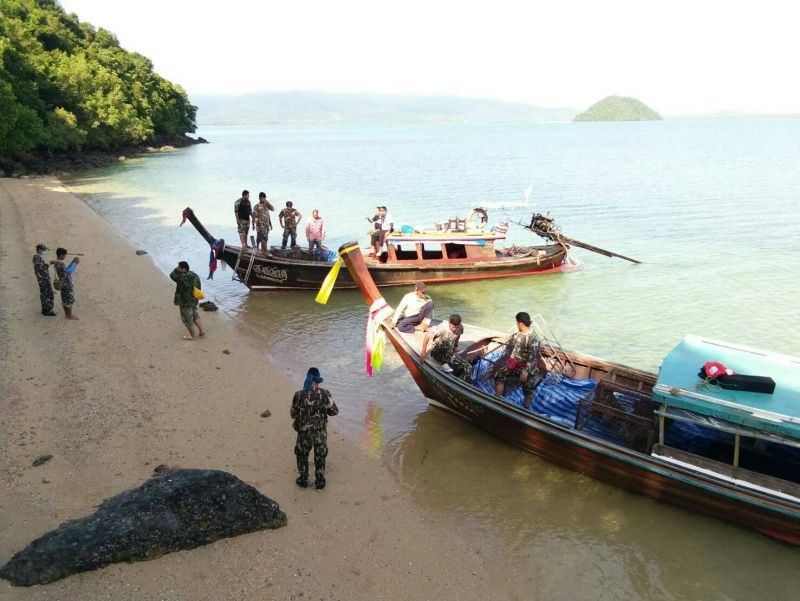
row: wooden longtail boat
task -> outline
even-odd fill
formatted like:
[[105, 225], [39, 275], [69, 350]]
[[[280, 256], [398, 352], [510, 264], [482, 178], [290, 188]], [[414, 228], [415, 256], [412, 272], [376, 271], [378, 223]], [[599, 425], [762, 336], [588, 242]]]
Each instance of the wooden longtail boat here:
[[[516, 277], [559, 271], [568, 267], [565, 263], [567, 245], [557, 244], [523, 247], [495, 248], [495, 242], [505, 240], [505, 228], [493, 231], [470, 227], [466, 221], [458, 220], [455, 227], [446, 231], [434, 229], [420, 232], [396, 232], [386, 236], [387, 249], [378, 257], [366, 259], [367, 268], [378, 286], [406, 285], [418, 280], [441, 283], [495, 278]], [[228, 245], [223, 242], [216, 255], [234, 270], [234, 276], [252, 290], [289, 289], [318, 289], [331, 269], [333, 261], [316, 259], [304, 248], [282, 249], [272, 246], [270, 256], [261, 255], [257, 249]], [[202, 224], [190, 207], [183, 211], [184, 220], [188, 219], [210, 245], [214, 245], [217, 241]], [[357, 288], [348, 272], [343, 269], [335, 283], [336, 288]]]
[[[542, 343], [538, 369], [547, 374], [537, 388], [531, 410], [494, 394], [493, 381], [480, 380], [492, 373], [483, 363], [494, 354], [499, 364], [504, 335], [464, 324], [461, 355], [476, 365], [473, 383], [458, 378], [429, 356], [420, 361], [422, 333], [406, 334], [381, 326], [424, 395], [493, 434], [559, 465], [640, 494], [750, 527], [792, 544], [800, 544], [800, 359], [769, 353], [688, 335], [664, 360], [658, 375], [563, 349], [535, 318], [534, 329]], [[773, 378], [777, 385], [772, 395], [711, 387], [698, 376], [698, 369], [709, 361], [718, 361], [741, 373], [756, 373]], [[385, 303], [356, 245], [343, 245], [339, 251], [364, 299], [373, 310]], [[578, 385], [586, 386], [587, 393], [572, 399], [558, 387]]]

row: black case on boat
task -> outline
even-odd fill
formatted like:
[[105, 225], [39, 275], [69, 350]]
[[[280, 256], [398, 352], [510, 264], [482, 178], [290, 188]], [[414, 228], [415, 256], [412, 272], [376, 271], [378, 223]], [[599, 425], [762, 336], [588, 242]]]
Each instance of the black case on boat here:
[[740, 374], [730, 375], [725, 374], [718, 377], [717, 380], [720, 386], [725, 389], [770, 394], [774, 393], [775, 387], [775, 382], [771, 377], [757, 376]]

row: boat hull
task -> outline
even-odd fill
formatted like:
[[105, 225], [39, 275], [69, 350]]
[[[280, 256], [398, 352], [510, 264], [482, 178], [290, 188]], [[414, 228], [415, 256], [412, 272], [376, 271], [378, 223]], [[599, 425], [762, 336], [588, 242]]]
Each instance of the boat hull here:
[[683, 468], [653, 456], [635, 452], [618, 445], [591, 437], [541, 418], [522, 408], [503, 401], [425, 363], [421, 363], [415, 353], [396, 331], [387, 330], [387, 335], [400, 355], [413, 378], [425, 396], [498, 437], [554, 463], [596, 479], [657, 500], [757, 529], [772, 537], [800, 545], [800, 504], [789, 500], [785, 502], [773, 496], [743, 489], [730, 482]]
[[[566, 251], [559, 245], [541, 247], [546, 250], [544, 255], [519, 259], [500, 259], [488, 262], [422, 265], [390, 265], [378, 264], [368, 265], [368, 270], [379, 287], [409, 285], [422, 279], [428, 283], [441, 283], [526, 276], [560, 271], [563, 267]], [[295, 289], [319, 289], [334, 264], [327, 262], [268, 257], [248, 249], [241, 253], [239, 247], [224, 246], [220, 258], [235, 271], [236, 277], [252, 290]], [[344, 268], [339, 274], [334, 287], [353, 289], [357, 287], [349, 272]]]

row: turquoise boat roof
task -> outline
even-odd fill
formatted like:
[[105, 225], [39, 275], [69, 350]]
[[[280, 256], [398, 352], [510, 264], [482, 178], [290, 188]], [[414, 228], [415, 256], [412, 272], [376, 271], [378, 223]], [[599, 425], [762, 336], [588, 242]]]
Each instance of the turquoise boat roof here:
[[[747, 347], [691, 335], [684, 338], [664, 359], [653, 391], [655, 400], [668, 405], [774, 434], [800, 439], [800, 358], [763, 351]], [[697, 375], [702, 366], [709, 361], [718, 362], [740, 374], [771, 377], [776, 383], [774, 394], [768, 394], [721, 389], [717, 386], [701, 385], [704, 381]]]

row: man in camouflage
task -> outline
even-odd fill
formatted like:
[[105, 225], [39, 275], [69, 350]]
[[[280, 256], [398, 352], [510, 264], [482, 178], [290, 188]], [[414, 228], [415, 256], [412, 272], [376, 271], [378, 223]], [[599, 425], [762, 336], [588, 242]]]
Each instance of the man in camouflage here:
[[242, 246], [242, 248], [248, 248], [247, 237], [249, 232], [252, 213], [252, 208], [250, 203], [248, 190], [243, 190], [240, 198], [235, 201], [234, 206], [234, 210], [237, 228]]
[[289, 237], [291, 237], [291, 248], [297, 247], [296, 241], [297, 235], [297, 225], [301, 222], [302, 216], [293, 206], [292, 201], [286, 201], [286, 207], [279, 214], [279, 222], [283, 228], [282, 249], [286, 248]]
[[73, 314], [73, 306], [75, 301], [74, 288], [72, 280], [72, 275], [75, 271], [80, 261], [79, 257], [73, 257], [72, 261], [68, 264], [65, 263], [67, 253], [67, 249], [63, 248], [58, 248], [56, 252], [56, 260], [51, 262], [54, 266], [57, 278], [60, 285], [60, 289], [61, 297], [66, 319], [75, 320], [79, 318]]
[[329, 391], [318, 386], [323, 380], [318, 369], [312, 366], [308, 371], [303, 389], [294, 394], [290, 414], [293, 420], [293, 428], [298, 433], [294, 450], [299, 474], [296, 483], [303, 488], [308, 488], [308, 461], [311, 449], [314, 449], [315, 479], [315, 487], [322, 490], [325, 486], [325, 465], [328, 452], [327, 439], [327, 425], [328, 417], [338, 415], [338, 409]]
[[252, 214], [254, 228], [257, 234], [256, 244], [260, 245], [262, 254], [269, 256], [268, 247], [268, 236], [269, 232], [272, 228], [269, 212], [274, 210], [273, 205], [268, 201], [264, 192], [259, 192], [259, 201], [253, 209]]
[[540, 345], [538, 338], [530, 327], [531, 319], [528, 313], [521, 312], [515, 315], [517, 330], [506, 343], [512, 350], [509, 356], [495, 373], [495, 394], [500, 397], [504, 393], [506, 381], [511, 377], [517, 377], [524, 391], [524, 407], [529, 408], [532, 400], [534, 389], [541, 379], [537, 365], [539, 357]]
[[[189, 336], [184, 336], [184, 340], [195, 340], [199, 337], [204, 337], [205, 333], [199, 318], [198, 308], [198, 300], [194, 296], [194, 288], [201, 289], [201, 283], [199, 277], [189, 269], [189, 264], [185, 261], [181, 261], [175, 269], [171, 272], [170, 277], [176, 284], [176, 289], [174, 297], [174, 305], [179, 305], [181, 320], [189, 332]], [[195, 325], [199, 334], [195, 335]]]
[[54, 303], [54, 293], [51, 281], [48, 264], [45, 260], [45, 255], [49, 249], [43, 242], [36, 245], [36, 251], [32, 258], [35, 273], [39, 286], [41, 306], [41, 314], [47, 316], [54, 316], [57, 314], [53, 311]]
[[461, 316], [455, 313], [449, 316], [448, 322], [443, 322], [426, 333], [423, 340], [420, 358], [423, 362], [428, 353], [428, 346], [431, 342], [430, 356], [443, 365], [449, 365], [453, 374], [467, 382], [472, 384], [472, 365], [465, 359], [457, 353], [458, 345], [460, 337], [463, 333], [463, 328]]

